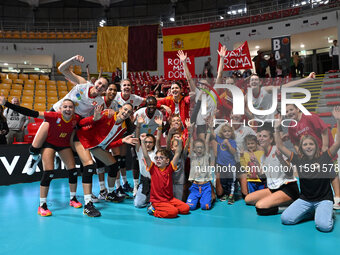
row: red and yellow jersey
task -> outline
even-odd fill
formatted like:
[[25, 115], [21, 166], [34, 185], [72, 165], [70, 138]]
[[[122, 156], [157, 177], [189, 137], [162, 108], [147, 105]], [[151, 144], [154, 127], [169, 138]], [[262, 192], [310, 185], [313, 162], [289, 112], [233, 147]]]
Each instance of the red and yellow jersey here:
[[65, 120], [60, 112], [44, 112], [44, 116], [45, 120], [49, 123], [49, 127], [48, 134], [46, 141], [47, 142], [55, 146], [60, 147], [69, 147], [70, 145], [70, 138], [73, 131], [78, 122], [79, 122], [80, 118], [78, 115], [74, 115], [71, 119], [67, 121]]

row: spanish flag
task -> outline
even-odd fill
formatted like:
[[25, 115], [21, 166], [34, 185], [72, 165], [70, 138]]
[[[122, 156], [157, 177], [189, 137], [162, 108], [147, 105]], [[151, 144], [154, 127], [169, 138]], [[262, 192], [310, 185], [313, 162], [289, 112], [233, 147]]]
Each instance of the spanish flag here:
[[186, 26], [170, 28], [163, 28], [162, 32], [163, 34], [163, 39], [164, 57], [171, 57], [175, 55], [178, 50], [182, 50], [186, 52], [190, 56], [198, 57], [201, 56], [206, 56], [210, 55], [210, 24], [202, 24], [200, 25]]

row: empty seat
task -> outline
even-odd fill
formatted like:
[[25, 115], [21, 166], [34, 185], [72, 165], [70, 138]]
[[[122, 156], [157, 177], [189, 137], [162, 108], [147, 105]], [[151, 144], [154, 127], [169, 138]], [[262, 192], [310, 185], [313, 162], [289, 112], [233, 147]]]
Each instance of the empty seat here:
[[19, 84], [12, 84], [12, 89], [18, 90], [22, 90], [23, 89], [23, 85]]
[[8, 79], [15, 80], [13, 79], [18, 79], [18, 74], [16, 73], [9, 73], [8, 75]]
[[49, 39], [56, 39], [56, 33], [54, 32], [48, 32], [47, 37]]
[[66, 86], [66, 81], [57, 81], [57, 86]]
[[39, 111], [46, 111], [46, 104], [44, 103], [35, 103], [34, 106], [34, 110]]
[[28, 80], [28, 75], [26, 74], [21, 74], [23, 73], [19, 74], [19, 79], [26, 80]]
[[54, 96], [49, 96], [51, 97], [47, 97], [47, 102], [49, 103], [53, 103], [53, 104], [59, 101], [58, 97]]
[[27, 39], [28, 37], [28, 32], [24, 31], [22, 31], [21, 34], [21, 38], [23, 39]]
[[46, 85], [46, 89], [49, 91], [56, 91], [57, 89], [56, 85], [55, 85], [49, 84], [51, 85]]
[[6, 97], [8, 97], [9, 91], [10, 90], [6, 89], [0, 88], [0, 96], [1, 94], [4, 95]]
[[35, 80], [27, 79], [29, 80], [25, 80], [24, 84], [26, 85], [27, 84], [35, 85]]
[[36, 85], [45, 85], [46, 83], [46, 81], [44, 80], [37, 80], [36, 83]]
[[0, 73], [0, 79], [2, 80], [7, 78], [7, 74], [4, 73]]
[[37, 132], [41, 124], [42, 123], [37, 123], [33, 122], [35, 123], [29, 123], [27, 126], [27, 130], [29, 135], [35, 135]]
[[18, 84], [23, 84], [23, 80], [21, 79], [15, 79], [14, 78], [13, 83]]
[[35, 81], [39, 80], [39, 76], [36, 74], [30, 74], [29, 77], [30, 80], [34, 80]]
[[26, 89], [30, 90], [34, 90], [35, 86], [31, 84], [27, 84], [23, 85], [23, 88]]
[[46, 97], [42, 96], [35, 96], [34, 102], [37, 103], [42, 103], [46, 104]]
[[49, 76], [47, 75], [40, 75], [40, 80], [48, 81], [49, 80]]
[[68, 94], [68, 91], [59, 91], [59, 98], [62, 98]]
[[11, 89], [11, 84], [3, 83], [4, 84], [0, 84], [0, 89], [7, 89], [7, 90]]
[[45, 90], [46, 88], [46, 86], [45, 85], [39, 84], [40, 85], [36, 85], [36, 90]]
[[82, 66], [76, 65], [74, 67], [74, 73], [78, 75], [81, 75], [82, 74], [82, 70], [81, 67]]
[[15, 96], [20, 98], [22, 93], [21, 90], [12, 89], [12, 91], [11, 89], [9, 93], [10, 95], [11, 96]]
[[47, 80], [46, 83], [47, 86], [50, 85], [56, 86], [56, 81], [54, 80]]
[[48, 39], [48, 33], [46, 32], [41, 32], [41, 39]]
[[23, 90], [23, 96], [29, 96], [33, 97], [34, 93], [34, 91], [32, 90], [25, 90], [27, 89]]
[[35, 135], [32, 135], [28, 134], [24, 136], [24, 142], [28, 143], [32, 143], [34, 139]]
[[57, 91], [50, 90], [48, 91], [47, 92], [47, 97], [57, 97]]
[[11, 84], [12, 84], [12, 80], [10, 79], [2, 79], [2, 83]]
[[47, 97], [46, 96], [46, 91], [44, 90], [36, 90], [35, 92], [35, 96]]
[[65, 85], [61, 85], [57, 87], [59, 92], [62, 91], [67, 91], [67, 86]]
[[22, 106], [27, 108], [32, 109], [32, 103], [26, 102], [22, 102], [21, 105]]
[[33, 101], [33, 97], [31, 96], [22, 96], [22, 100], [21, 98], [22, 103], [31, 103], [32, 105]]

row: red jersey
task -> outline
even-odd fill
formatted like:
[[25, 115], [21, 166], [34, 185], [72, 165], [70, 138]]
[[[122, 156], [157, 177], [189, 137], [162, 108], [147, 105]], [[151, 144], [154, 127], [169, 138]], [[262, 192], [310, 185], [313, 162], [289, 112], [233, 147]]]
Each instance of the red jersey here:
[[46, 141], [47, 142], [55, 146], [60, 147], [69, 147], [70, 145], [70, 138], [73, 131], [78, 122], [79, 122], [80, 118], [78, 115], [75, 115], [68, 121], [65, 120], [60, 112], [44, 112], [44, 116], [45, 120], [49, 123], [48, 135]]
[[[299, 145], [301, 139], [303, 135], [312, 135], [317, 141], [318, 145], [321, 150], [322, 146], [322, 139], [321, 134], [323, 130], [328, 129], [329, 143], [329, 148], [334, 142], [334, 140], [330, 130], [327, 125], [323, 122], [321, 118], [315, 114], [312, 113], [312, 115], [302, 115], [300, 121], [297, 121], [297, 126], [288, 128], [288, 132], [291, 142], [295, 145]], [[294, 125], [295, 122], [291, 121], [290, 125]]]
[[148, 170], [150, 172], [151, 178], [150, 202], [166, 202], [170, 201], [173, 197], [173, 186], [172, 175], [175, 170], [177, 170], [177, 166], [174, 166], [171, 161], [168, 166], [163, 169], [161, 169], [154, 164], [152, 161], [151, 165]]
[[97, 147], [107, 150], [111, 149], [111, 148], [120, 146], [123, 144], [122, 139], [123, 135], [127, 130], [125, 121], [124, 121], [116, 125], [117, 113], [115, 113], [113, 117], [109, 118], [108, 115], [108, 110], [103, 110], [101, 119], [97, 121], [93, 121], [93, 116], [82, 119], [78, 124], [82, 127], [77, 132], [78, 137], [85, 149], [91, 149]]
[[[186, 97], [181, 97], [181, 98], [178, 104], [180, 117], [183, 124], [186, 129], [185, 120], [191, 117], [189, 115], [190, 101], [190, 97], [188, 96], [184, 96]], [[176, 106], [173, 96], [172, 95], [157, 100], [157, 105], [158, 109], [161, 105], [165, 105], [171, 108], [172, 114], [176, 113], [175, 112]]]

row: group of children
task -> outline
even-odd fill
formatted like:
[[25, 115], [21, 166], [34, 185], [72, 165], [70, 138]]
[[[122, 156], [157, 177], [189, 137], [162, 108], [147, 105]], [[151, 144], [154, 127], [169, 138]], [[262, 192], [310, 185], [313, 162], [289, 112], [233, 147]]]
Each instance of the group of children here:
[[[134, 206], [139, 208], [146, 207], [149, 214], [163, 218], [173, 218], [199, 208], [206, 210], [211, 209], [216, 198], [233, 205], [240, 187], [240, 195], [248, 205], [255, 205], [258, 215], [270, 215], [278, 213], [290, 205], [282, 215], [282, 223], [287, 224], [294, 224], [314, 214], [318, 230], [329, 232], [333, 227], [332, 209], [333, 205], [332, 184], [335, 195], [335, 208], [339, 209], [340, 187], [334, 160], [340, 145], [339, 131], [336, 135], [336, 143], [329, 136], [323, 137], [321, 143], [315, 137], [328, 133], [324, 125], [319, 124], [320, 130], [311, 133], [310, 129], [296, 130], [299, 136], [295, 154], [285, 147], [281, 139], [284, 135], [277, 121], [274, 129], [266, 125], [256, 130], [242, 124], [243, 119], [251, 117], [232, 114], [226, 118], [236, 124], [231, 125], [227, 123], [214, 127], [215, 113], [221, 109], [215, 103], [216, 99], [208, 90], [214, 86], [209, 80], [193, 81], [186, 64], [186, 54], [180, 50], [177, 55], [183, 64], [191, 95], [182, 95], [182, 84], [175, 82], [171, 85], [170, 95], [164, 98], [157, 98], [150, 96], [143, 98], [132, 94], [130, 80], [121, 80], [119, 93], [116, 84], [109, 84], [105, 78], [99, 77], [94, 84], [71, 72], [69, 68], [75, 62], [84, 62], [84, 57], [76, 56], [64, 62], [59, 68], [65, 77], [77, 85], [48, 112], [38, 112], [11, 104], [1, 95], [0, 104], [28, 116], [43, 117], [45, 121], [38, 133], [30, 149], [34, 162], [31, 169], [33, 173], [41, 152], [44, 171], [40, 185], [40, 205], [37, 212], [42, 216], [49, 216], [53, 214], [47, 207], [47, 194], [55, 172], [54, 160], [56, 152], [65, 164], [69, 174], [70, 194], [70, 206], [78, 208], [83, 206], [76, 198], [77, 174], [73, 152], [76, 152], [83, 166], [82, 179], [84, 194], [84, 214], [95, 218], [101, 215], [93, 203], [92, 186], [92, 177], [95, 172], [99, 173], [100, 192], [99, 197], [110, 202], [121, 202], [129, 195], [125, 192], [133, 191]], [[250, 79], [250, 86], [253, 90], [254, 106], [267, 110], [271, 105], [271, 86], [261, 87], [259, 76], [253, 75]], [[134, 184], [134, 188], [122, 190], [120, 182], [121, 175], [126, 185], [126, 157], [131, 153]], [[287, 106], [287, 116], [305, 119], [299, 112]], [[292, 82], [283, 86], [294, 86], [313, 78], [316, 74], [311, 74], [308, 78]], [[307, 170], [312, 166], [319, 169], [319, 175], [309, 176]], [[333, 115], [339, 125], [340, 119], [340, 108], [334, 108]], [[301, 194], [293, 171], [295, 165], [300, 178]], [[221, 84], [223, 71], [221, 62], [216, 83]], [[222, 62], [227, 49], [223, 46], [219, 52]], [[221, 95], [235, 105], [224, 90]], [[324, 165], [327, 165], [327, 177], [321, 174]], [[161, 137], [166, 135], [166, 144], [161, 144]], [[321, 123], [314, 115], [314, 123]], [[107, 174], [107, 189], [105, 183], [105, 171]], [[282, 169], [275, 172], [269, 169]]]

